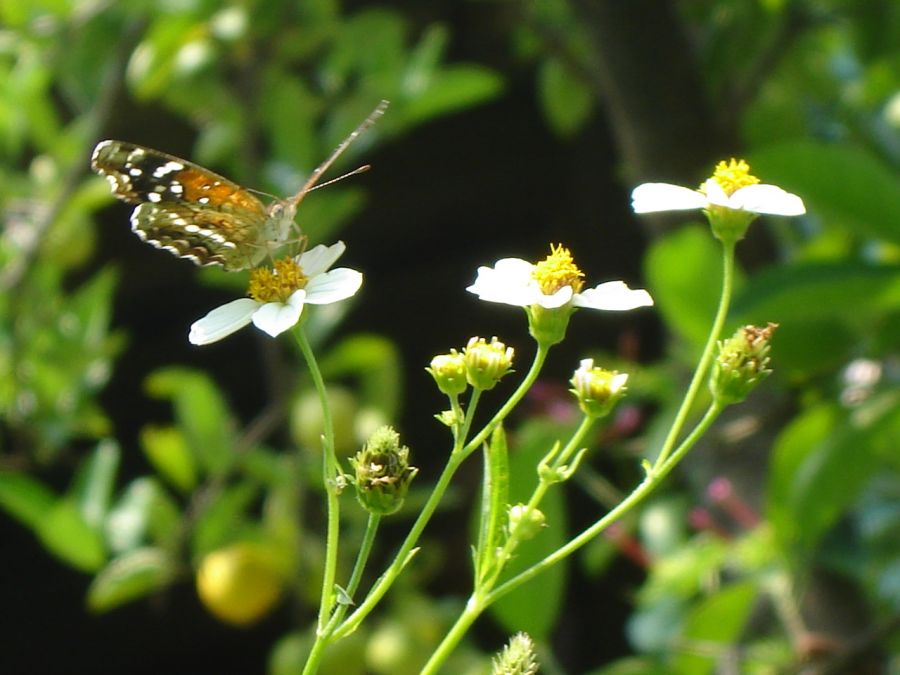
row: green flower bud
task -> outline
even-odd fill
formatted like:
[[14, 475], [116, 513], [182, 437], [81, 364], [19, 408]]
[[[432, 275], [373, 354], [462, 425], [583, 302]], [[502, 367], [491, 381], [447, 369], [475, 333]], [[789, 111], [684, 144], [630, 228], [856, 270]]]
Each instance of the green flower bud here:
[[511, 371], [511, 367], [514, 351], [512, 347], [507, 347], [494, 336], [488, 344], [484, 338], [472, 337], [464, 350], [467, 379], [470, 385], [477, 389], [484, 390], [490, 390], [499, 382], [501, 378]]
[[530, 637], [524, 632], [519, 632], [513, 636], [502, 652], [493, 659], [491, 675], [535, 675], [539, 668], [535, 652], [534, 644]]
[[722, 405], [729, 405], [743, 401], [756, 386], [771, 373], [769, 366], [770, 339], [778, 324], [770, 323], [765, 327], [745, 326], [737, 331], [731, 338], [719, 342], [719, 353], [714, 363], [709, 383], [710, 388], [716, 401]]
[[509, 508], [508, 517], [508, 529], [510, 534], [515, 533], [520, 540], [528, 540], [534, 538], [546, 525], [546, 518], [541, 510], [534, 508], [529, 508], [523, 504], [517, 504]]
[[466, 377], [466, 364], [465, 357], [452, 348], [449, 353], [435, 356], [426, 370], [433, 376], [440, 391], [449, 396], [457, 396], [465, 391], [468, 385]]
[[388, 515], [397, 511], [402, 505], [412, 479], [419, 470], [414, 467], [410, 467], [408, 463], [409, 447], [399, 445], [399, 435], [391, 426], [384, 426], [374, 432], [364, 447], [350, 461], [355, 471], [355, 478], [354, 482], [358, 500], [363, 507], [372, 514]]
[[571, 392], [576, 396], [581, 410], [587, 417], [598, 418], [607, 415], [625, 394], [628, 374], [594, 367], [592, 359], [583, 359], [570, 381], [572, 385]]

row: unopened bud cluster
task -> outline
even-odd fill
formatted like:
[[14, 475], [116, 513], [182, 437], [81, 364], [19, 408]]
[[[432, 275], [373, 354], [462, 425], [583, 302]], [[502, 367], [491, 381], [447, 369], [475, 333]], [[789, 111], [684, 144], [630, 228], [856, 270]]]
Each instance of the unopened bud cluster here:
[[546, 525], [546, 517], [543, 512], [536, 508], [521, 504], [517, 504], [509, 507], [508, 518], [508, 529], [510, 534], [515, 533], [520, 540], [528, 540], [534, 538]]
[[534, 675], [538, 672], [539, 666], [536, 656], [534, 644], [531, 638], [525, 632], [519, 632], [512, 637], [502, 652], [493, 659], [491, 675]]
[[771, 337], [778, 324], [770, 323], [765, 327], [760, 327], [748, 325], [741, 328], [730, 338], [719, 343], [719, 353], [714, 363], [710, 381], [710, 388], [717, 402], [723, 405], [729, 405], [743, 401], [756, 386], [771, 373], [769, 353]]
[[571, 392], [576, 396], [579, 406], [583, 413], [589, 417], [596, 418], [606, 416], [625, 394], [628, 374], [594, 367], [592, 359], [585, 359], [580, 362], [580, 367], [575, 371], [571, 380], [572, 387]]
[[401, 507], [408, 490], [409, 484], [419, 470], [408, 463], [409, 448], [400, 444], [399, 435], [392, 427], [384, 426], [375, 431], [362, 449], [350, 461], [355, 471], [354, 483], [358, 500], [363, 507], [372, 514], [387, 515], [394, 513]]
[[467, 385], [480, 390], [491, 390], [507, 374], [511, 371], [514, 349], [507, 346], [495, 336], [488, 343], [484, 338], [472, 337], [461, 354], [454, 349], [448, 353], [435, 356], [426, 370], [433, 376], [440, 390], [450, 396], [457, 396], [465, 390]]

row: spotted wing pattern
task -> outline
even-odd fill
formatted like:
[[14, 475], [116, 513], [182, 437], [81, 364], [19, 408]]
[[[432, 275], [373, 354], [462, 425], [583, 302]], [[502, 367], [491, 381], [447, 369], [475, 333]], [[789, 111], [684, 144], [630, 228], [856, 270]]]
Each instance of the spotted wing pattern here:
[[263, 241], [269, 214], [265, 206], [250, 192], [225, 178], [188, 161], [154, 150], [122, 141], [107, 140], [97, 144], [92, 157], [92, 169], [107, 178], [116, 197], [126, 202], [137, 205], [131, 217], [132, 229], [144, 241], [202, 265], [220, 264], [228, 271], [240, 270], [256, 264], [268, 251], [267, 241]]

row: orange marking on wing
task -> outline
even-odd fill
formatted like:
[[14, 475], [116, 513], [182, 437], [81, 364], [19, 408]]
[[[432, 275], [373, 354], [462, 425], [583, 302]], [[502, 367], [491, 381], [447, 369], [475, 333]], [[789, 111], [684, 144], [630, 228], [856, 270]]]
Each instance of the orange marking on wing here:
[[226, 204], [233, 208], [241, 209], [265, 215], [265, 209], [257, 199], [242, 189], [232, 184], [222, 182], [194, 169], [186, 169], [176, 174], [175, 179], [184, 187], [183, 198], [190, 202], [198, 202], [204, 197], [208, 199], [208, 205], [215, 207]]

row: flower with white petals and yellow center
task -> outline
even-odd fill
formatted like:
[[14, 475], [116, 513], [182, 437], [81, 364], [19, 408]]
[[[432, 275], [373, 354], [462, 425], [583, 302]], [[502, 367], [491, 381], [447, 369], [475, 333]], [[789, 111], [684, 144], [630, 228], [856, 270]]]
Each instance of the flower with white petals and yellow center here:
[[536, 264], [515, 258], [500, 259], [493, 268], [479, 267], [476, 282], [466, 289], [483, 300], [524, 307], [528, 316], [530, 334], [541, 344], [547, 346], [560, 342], [564, 337], [569, 318], [576, 307], [581, 307], [602, 310], [627, 310], [654, 304], [646, 290], [632, 290], [622, 281], [611, 281], [583, 291], [584, 274], [575, 264], [569, 250], [561, 245], [551, 246], [551, 255]]
[[192, 325], [189, 336], [189, 342], [199, 345], [207, 344], [220, 340], [252, 322], [258, 328], [273, 338], [296, 325], [300, 318], [305, 304], [328, 304], [351, 297], [362, 285], [362, 273], [346, 268], [329, 269], [345, 250], [343, 241], [330, 246], [319, 245], [294, 258], [286, 258], [275, 261], [273, 268], [257, 268], [252, 270], [248, 293], [249, 297], [235, 300], [215, 309]]
[[537, 306], [547, 309], [559, 308], [571, 303], [572, 306], [603, 310], [623, 311], [654, 304], [646, 290], [632, 290], [622, 281], [610, 281], [582, 291], [584, 274], [575, 264], [568, 249], [560, 245], [551, 247], [551, 254], [541, 262], [534, 264], [518, 258], [507, 258], [497, 261], [493, 267], [479, 267], [476, 280], [467, 290], [478, 296], [482, 300], [524, 307]]
[[707, 209], [715, 206], [758, 214], [793, 216], [805, 214], [805, 207], [801, 198], [776, 186], [760, 183], [759, 179], [749, 173], [749, 165], [743, 160], [720, 161], [712, 177], [706, 180], [698, 190], [665, 183], [645, 183], [635, 188], [632, 193], [632, 203], [635, 213], [648, 213], [674, 210]]
[[635, 188], [632, 193], [632, 203], [635, 213], [649, 213], [674, 210], [703, 209], [710, 222], [714, 235], [723, 241], [734, 243], [744, 236], [751, 222], [760, 214], [793, 216], [805, 214], [805, 207], [801, 198], [774, 185], [762, 184], [757, 177], [751, 175], [748, 164], [743, 160], [720, 161], [712, 177], [706, 180], [698, 190], [664, 183], [646, 183]]

